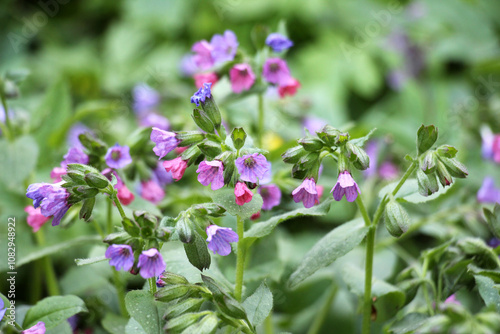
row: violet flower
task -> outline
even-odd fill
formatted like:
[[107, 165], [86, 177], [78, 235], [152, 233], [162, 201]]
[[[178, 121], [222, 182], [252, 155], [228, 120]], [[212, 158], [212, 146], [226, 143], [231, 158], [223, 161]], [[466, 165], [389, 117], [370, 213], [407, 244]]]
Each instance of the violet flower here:
[[212, 83], [204, 83], [202, 88], [201, 86], [197, 92], [195, 92], [190, 101], [198, 106], [200, 105], [200, 102], [205, 104], [206, 99], [211, 97], [211, 87]]
[[484, 178], [482, 185], [477, 194], [477, 198], [478, 202], [483, 203], [499, 203], [500, 205], [500, 189], [496, 187], [495, 186], [495, 182], [493, 178], [489, 176], [488, 176]]
[[199, 166], [196, 172], [199, 173], [197, 178], [200, 183], [205, 186], [209, 185], [211, 182], [211, 190], [218, 190], [224, 186], [224, 178], [223, 171], [224, 169], [222, 161], [215, 160], [213, 161], [202, 161]]
[[290, 77], [290, 72], [288, 67], [285, 61], [280, 58], [270, 58], [266, 60], [263, 66], [263, 71], [262, 76], [263, 74], [264, 79], [270, 83], [280, 85], [286, 85]]
[[265, 44], [269, 46], [273, 49], [274, 52], [281, 52], [293, 46], [294, 45], [292, 41], [286, 37], [278, 33], [271, 33], [266, 39]]
[[105, 162], [110, 168], [119, 169], [124, 167], [131, 163], [132, 163], [132, 159], [130, 155], [129, 150], [130, 150], [128, 146], [122, 146], [115, 144], [114, 146], [109, 148], [105, 156]]
[[258, 193], [262, 196], [263, 202], [262, 209], [265, 210], [270, 210], [274, 207], [280, 204], [282, 195], [280, 188], [276, 185], [274, 184], [270, 184], [268, 185], [263, 185], [258, 188]]
[[158, 276], [164, 272], [166, 265], [164, 261], [160, 252], [156, 248], [152, 248], [143, 252], [139, 256], [138, 266], [140, 269], [140, 275], [146, 279]]
[[305, 208], [310, 208], [319, 203], [319, 199], [316, 184], [314, 178], [306, 178], [299, 187], [298, 187], [292, 192], [293, 200], [297, 203], [302, 201]]
[[229, 72], [230, 79], [231, 83], [231, 87], [234, 93], [240, 93], [243, 91], [249, 90], [255, 82], [255, 76], [250, 65], [243, 63], [234, 65]]
[[150, 111], [155, 108], [160, 102], [161, 97], [159, 93], [154, 89], [145, 83], [142, 83], [135, 86], [132, 93], [133, 99], [133, 107], [136, 113], [142, 113]]
[[84, 147], [81, 143], [79, 139], [79, 135], [81, 134], [88, 133], [93, 134], [93, 131], [82, 123], [77, 123], [72, 126], [68, 132], [67, 137], [67, 141], [70, 147], [76, 147], [83, 151]]
[[236, 54], [239, 43], [238, 43], [236, 35], [231, 30], [226, 30], [223, 35], [216, 34], [212, 38], [210, 43], [212, 50], [211, 54], [213, 59], [216, 64], [227, 61], [232, 61]]
[[65, 159], [60, 163], [62, 167], [66, 168], [68, 164], [76, 163], [77, 164], [88, 164], [89, 160], [89, 157], [83, 151], [83, 150], [77, 147], [71, 147], [63, 158]]
[[238, 242], [239, 238], [236, 232], [235, 232], [230, 228], [221, 227], [216, 225], [211, 225], [206, 228], [208, 247], [214, 254], [218, 254], [222, 256], [226, 256], [231, 253], [231, 242]]
[[0, 300], [0, 321], [2, 320], [7, 309], [4, 304], [4, 301], [1, 297]]
[[134, 255], [131, 246], [127, 245], [123, 245], [113, 244], [108, 247], [105, 253], [106, 258], [110, 259], [109, 264], [114, 267], [118, 270], [130, 271], [133, 266], [134, 262]]
[[180, 142], [180, 140], [176, 138], [176, 133], [172, 132], [165, 131], [153, 126], [150, 138], [156, 145], [153, 149], [154, 153], [161, 159], [170, 152], [175, 149]]
[[214, 64], [214, 60], [212, 54], [213, 49], [212, 45], [205, 40], [197, 42], [192, 46], [191, 50], [195, 53], [192, 57], [192, 61], [198, 69], [205, 70], [211, 68]]
[[67, 201], [69, 194], [66, 189], [57, 184], [40, 183], [30, 184], [27, 190], [26, 196], [33, 200], [33, 205], [35, 209], [41, 206], [41, 213], [46, 217], [53, 216], [52, 226], [58, 225], [63, 217], [70, 207]]
[[161, 115], [151, 112], [152, 113], [148, 113], [144, 116], [139, 119], [139, 125], [142, 127], [154, 127], [167, 131], [170, 129], [170, 123], [167, 118]]
[[270, 167], [268, 162], [266, 158], [262, 154], [258, 153], [251, 154], [245, 155], [236, 159], [235, 164], [237, 168], [240, 175], [240, 179], [244, 181], [255, 183], [259, 180], [263, 178]]
[[351, 175], [349, 171], [344, 171], [339, 174], [337, 182], [331, 191], [335, 200], [340, 201], [344, 195], [345, 195], [348, 202], [352, 202], [356, 200], [357, 197], [360, 190], [357, 184], [354, 180]]

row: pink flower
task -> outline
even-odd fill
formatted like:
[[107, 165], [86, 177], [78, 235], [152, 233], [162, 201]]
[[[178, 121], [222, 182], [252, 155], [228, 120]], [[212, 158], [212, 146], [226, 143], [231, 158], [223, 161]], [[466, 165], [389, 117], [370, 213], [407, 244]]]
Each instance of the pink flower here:
[[211, 53], [213, 49], [209, 42], [204, 40], [197, 42], [193, 45], [191, 50], [196, 53], [192, 58], [196, 66], [202, 70], [208, 69], [214, 65], [214, 61], [212, 57]]
[[36, 232], [51, 218], [43, 216], [41, 212], [41, 208], [39, 207], [35, 209], [33, 206], [28, 206], [24, 208], [24, 212], [28, 213], [27, 221], [28, 225], [32, 227], [33, 228], [33, 232]]
[[165, 194], [164, 190], [154, 181], [150, 180], [145, 182], [141, 182], [141, 197], [153, 203], [154, 204], [158, 204], [164, 198]]
[[312, 208], [315, 204], [319, 204], [318, 189], [315, 180], [312, 178], [306, 178], [299, 187], [298, 187], [292, 192], [293, 200], [297, 203], [302, 201], [305, 208]]
[[202, 88], [204, 83], [212, 83], [212, 88], [218, 80], [218, 77], [215, 72], [206, 72], [208, 73], [203, 73], [195, 74], [193, 77], [197, 88]]
[[21, 332], [21, 334], [44, 334], [46, 331], [45, 323], [40, 321], [37, 324]]
[[190, 147], [188, 146], [184, 146], [186, 147], [178, 147], [174, 149], [174, 152], [178, 155], [182, 154], [185, 151]]
[[287, 81], [283, 85], [279, 85], [278, 90], [279, 96], [283, 99], [286, 95], [293, 96], [296, 94], [298, 88], [302, 87], [301, 86], [299, 81], [292, 77], [289, 77]]
[[173, 179], [177, 181], [181, 179], [182, 178], [187, 167], [187, 161], [184, 160], [180, 157], [178, 157], [174, 159], [169, 161], [165, 161], [163, 162], [163, 166], [167, 172], [171, 172], [172, 174]]
[[124, 185], [122, 185], [122, 186], [118, 188], [117, 194], [118, 200], [119, 198], [120, 203], [126, 206], [133, 202], [135, 198], [134, 194]]
[[241, 182], [238, 182], [235, 187], [234, 193], [236, 198], [235, 200], [237, 204], [241, 206], [242, 205], [251, 201], [253, 196], [253, 194], [248, 188], [245, 183]]
[[263, 71], [262, 75], [266, 81], [273, 84], [282, 85], [286, 85], [289, 80], [290, 76], [290, 72], [288, 67], [285, 61], [279, 58], [270, 58], [266, 60], [263, 66]]
[[236, 64], [229, 72], [230, 76], [231, 86], [234, 93], [240, 93], [245, 90], [249, 90], [255, 82], [255, 75], [252, 70], [249, 64], [241, 63], [243, 64]]
[[53, 180], [54, 183], [57, 183], [62, 181], [62, 180], [61, 176], [66, 174], [66, 169], [61, 167], [54, 167], [50, 174], [50, 176]]
[[356, 200], [357, 197], [360, 190], [357, 184], [352, 177], [349, 171], [344, 171], [339, 174], [337, 182], [331, 191], [335, 200], [340, 201], [344, 195], [345, 195], [348, 202], [352, 202]]

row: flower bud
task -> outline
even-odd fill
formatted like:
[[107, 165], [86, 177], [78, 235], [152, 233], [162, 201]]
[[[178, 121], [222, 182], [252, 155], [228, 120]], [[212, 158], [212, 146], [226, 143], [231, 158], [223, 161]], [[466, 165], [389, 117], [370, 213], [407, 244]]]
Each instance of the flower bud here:
[[[205, 300], [206, 299], [200, 298], [190, 298], [173, 303], [166, 309], [165, 316], [164, 314], [165, 319], [171, 319], [179, 316], [184, 313], [188, 313], [198, 311]], [[211, 333], [210, 331], [206, 332], [204, 331], [194, 331], [193, 333]]]
[[188, 280], [183, 276], [181, 275], [170, 272], [163, 272], [159, 277], [166, 285], [185, 284], [189, 284]]
[[428, 150], [433, 146], [436, 141], [438, 137], [438, 129], [434, 125], [424, 126], [423, 123], [419, 129], [418, 128], [417, 135], [417, 155], [419, 156]]
[[325, 125], [321, 131], [317, 132], [318, 137], [322, 140], [329, 146], [337, 146], [338, 138], [341, 132], [337, 129], [329, 125]]
[[241, 149], [244, 145], [247, 137], [247, 135], [243, 128], [239, 127], [238, 128], [234, 128], [231, 134], [231, 138], [234, 146], [237, 150]]
[[454, 158], [456, 155], [458, 151], [455, 147], [448, 145], [442, 145], [436, 149], [437, 154], [440, 156], [448, 158]]
[[210, 133], [214, 133], [215, 131], [214, 125], [205, 112], [201, 110], [195, 108], [193, 111], [192, 117], [194, 121], [202, 130], [207, 132]]
[[421, 162], [420, 165], [421, 170], [425, 173], [428, 174], [434, 173], [436, 170], [436, 160], [435, 153], [433, 152], [427, 152]]
[[159, 301], [164, 302], [168, 302], [184, 296], [188, 294], [191, 290], [191, 286], [186, 283], [187, 284], [179, 284], [167, 285], [166, 287], [159, 289], [159, 291], [155, 293], [155, 298]]
[[96, 138], [89, 132], [86, 132], [79, 135], [78, 138], [81, 144], [88, 150], [92, 153], [98, 156], [103, 156], [107, 151], [107, 147], [105, 143], [100, 140]]
[[148, 212], [144, 211], [140, 211], [138, 210], [133, 212], [134, 220], [138, 223], [141, 228], [148, 227], [155, 229], [157, 225], [158, 221], [156, 217]]
[[305, 137], [300, 139], [299, 138], [298, 142], [305, 150], [309, 152], [313, 152], [320, 151], [323, 147], [324, 143], [319, 138], [313, 137]]
[[204, 103], [202, 103], [202, 107], [205, 112], [210, 120], [211, 120], [217, 130], [221, 129], [220, 128], [222, 119], [221, 118], [221, 114], [217, 105], [214, 100], [212, 96], [206, 98]]
[[109, 181], [106, 177], [99, 173], [100, 174], [94, 173], [89, 173], [84, 176], [84, 178], [85, 182], [91, 187], [99, 189], [103, 189], [110, 185]]
[[80, 186], [78, 187], [73, 187], [72, 189], [73, 193], [83, 199], [85, 198], [89, 198], [94, 197], [99, 193], [99, 190], [95, 188], [91, 188], [87, 186]]
[[68, 171], [65, 175], [61, 176], [61, 177], [64, 181], [78, 185], [83, 185], [87, 184], [86, 182], [84, 173], [74, 170], [68, 170]]
[[370, 163], [369, 157], [365, 151], [361, 148], [359, 146], [355, 145], [350, 142], [349, 141], [346, 145], [346, 152], [347, 156], [352, 163], [353, 163], [354, 167], [360, 170], [364, 170], [368, 168]]
[[82, 207], [79, 213], [79, 218], [83, 220], [88, 222], [90, 219], [94, 207], [95, 201], [95, 197], [90, 197], [92, 198], [88, 198], [83, 201]]
[[122, 225], [124, 229], [127, 233], [133, 237], [138, 237], [140, 234], [140, 228], [135, 222], [128, 218], [124, 218], [122, 221]]
[[172, 232], [171, 228], [162, 226], [161, 226], [157, 228], [155, 232], [156, 232], [156, 238], [162, 241], [162, 242], [166, 242], [169, 240], [172, 233]]
[[194, 238], [193, 230], [192, 229], [190, 220], [186, 218], [186, 214], [182, 214], [180, 218], [178, 220], [176, 226], [176, 230], [179, 236], [180, 241], [184, 243], [189, 243], [193, 242]]
[[285, 163], [295, 164], [296, 163], [304, 156], [308, 153], [302, 146], [296, 146], [289, 149], [284, 153], [282, 154], [282, 158]]
[[[198, 320], [206, 314], [205, 312], [201, 313], [186, 313], [179, 316], [168, 321], [167, 322], [164, 328], [167, 333], [180, 333], [185, 329], [198, 322]], [[185, 331], [190, 333], [190, 331]]]
[[208, 140], [206, 140], [201, 143], [197, 145], [201, 152], [211, 159], [215, 158], [218, 155], [222, 153], [221, 147], [220, 143]]
[[447, 170], [451, 175], [451, 176], [459, 178], [466, 178], [468, 175], [468, 171], [466, 167], [456, 159], [452, 158], [440, 157], [439, 160], [443, 163]]
[[389, 233], [393, 236], [398, 238], [399, 237], [408, 230], [410, 222], [409, 217], [405, 209], [395, 200], [391, 200], [387, 205], [385, 209], [385, 226]]
[[319, 158], [319, 152], [311, 152], [304, 156], [302, 157], [297, 164], [302, 170], [306, 170], [310, 168], [318, 162]]
[[131, 239], [130, 235], [126, 232], [119, 232], [115, 233], [112, 233], [105, 237], [104, 242], [110, 245], [115, 244], [127, 244]]
[[176, 132], [176, 138], [181, 142], [177, 145], [182, 147], [184, 146], [188, 146], [193, 144], [197, 144], [204, 140], [205, 139], [205, 135], [201, 132], [197, 131], [184, 131], [180, 132]]
[[417, 180], [418, 184], [419, 192], [422, 196], [428, 196], [438, 191], [439, 187], [434, 173], [430, 174], [426, 174], [419, 168], [418, 167], [416, 174], [417, 172]]
[[439, 160], [437, 162], [437, 171], [436, 169], [437, 176], [439, 180], [443, 187], [448, 186], [450, 186], [453, 181], [451, 174], [448, 171], [444, 164]]

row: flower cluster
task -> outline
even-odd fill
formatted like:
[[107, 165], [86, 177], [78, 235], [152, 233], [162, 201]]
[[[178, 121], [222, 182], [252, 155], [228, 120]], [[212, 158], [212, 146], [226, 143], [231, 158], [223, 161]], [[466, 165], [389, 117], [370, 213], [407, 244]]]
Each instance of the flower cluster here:
[[[142, 251], [139, 256], [137, 266], [140, 270], [139, 272], [142, 277], [146, 279], [158, 276], [166, 269], [166, 265], [160, 252], [155, 248], [149, 248], [151, 249]], [[113, 244], [108, 247], [105, 254], [106, 258], [110, 259], [109, 264], [119, 270], [131, 271], [133, 267], [135, 260], [134, 254], [131, 245], [125, 245]]]
[[[226, 30], [223, 35], [216, 34], [212, 38], [210, 42], [204, 40], [196, 42], [191, 49], [193, 53], [185, 57], [182, 64], [182, 70], [186, 75], [193, 76], [196, 86], [201, 89], [208, 83], [215, 85], [222, 77], [227, 75], [231, 83], [232, 91], [237, 94], [250, 90], [255, 83], [261, 77], [269, 84], [278, 88], [278, 93], [282, 98], [287, 95], [294, 96], [300, 85], [299, 81], [291, 76], [287, 63], [276, 55], [265, 60], [263, 64], [252, 67], [251, 63], [257, 63], [257, 61], [251, 62], [241, 62], [240, 59], [247, 59], [242, 53], [238, 53], [238, 48], [239, 44], [236, 36], [231, 30]], [[276, 54], [283, 52], [293, 46], [293, 42], [283, 35], [276, 33], [272, 33], [266, 39], [265, 43]], [[224, 66], [227, 62], [233, 62], [230, 67]], [[255, 69], [262, 68], [260, 75]]]

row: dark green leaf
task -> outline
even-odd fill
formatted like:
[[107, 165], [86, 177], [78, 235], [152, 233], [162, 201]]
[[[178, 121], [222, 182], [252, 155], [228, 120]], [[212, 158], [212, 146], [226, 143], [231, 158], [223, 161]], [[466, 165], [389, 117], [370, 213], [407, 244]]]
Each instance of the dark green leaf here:
[[423, 123], [419, 129], [418, 128], [417, 135], [417, 155], [420, 155], [428, 150], [433, 146], [436, 141], [438, 137], [438, 129], [434, 125], [424, 126]]
[[191, 264], [197, 268], [201, 271], [210, 267], [211, 259], [210, 254], [209, 254], [206, 241], [196, 232], [194, 234], [194, 242], [190, 243], [184, 243], [184, 248], [187, 256]]

